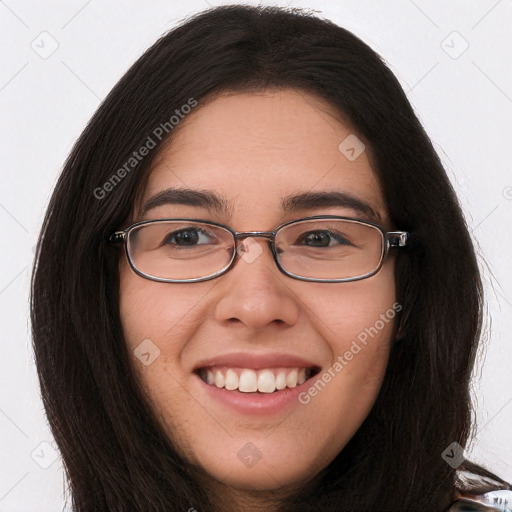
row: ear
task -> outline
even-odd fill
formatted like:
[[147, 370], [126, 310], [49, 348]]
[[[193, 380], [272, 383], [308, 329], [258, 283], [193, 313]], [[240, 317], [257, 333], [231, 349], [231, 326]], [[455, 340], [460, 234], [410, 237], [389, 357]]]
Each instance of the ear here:
[[394, 334], [393, 343], [397, 343], [402, 341], [406, 336], [406, 325], [407, 313], [405, 316], [402, 310], [399, 314], [396, 321]]

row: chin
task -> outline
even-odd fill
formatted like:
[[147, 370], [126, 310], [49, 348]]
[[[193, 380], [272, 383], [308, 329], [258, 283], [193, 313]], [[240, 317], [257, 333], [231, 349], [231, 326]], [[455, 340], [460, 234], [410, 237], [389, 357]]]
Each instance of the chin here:
[[[294, 488], [308, 481], [323, 468], [317, 467], [315, 472], [313, 462], [305, 459], [297, 461], [297, 449], [286, 451], [280, 450], [277, 454], [277, 449], [273, 448], [274, 452], [274, 457], [270, 459], [263, 454], [260, 459], [256, 454], [254, 459], [246, 465], [238, 460], [237, 453], [230, 453], [227, 457], [214, 459], [211, 452], [208, 460], [202, 459], [200, 467], [201, 473], [205, 476], [231, 488], [243, 491], [273, 491], [285, 488]], [[233, 465], [233, 459], [237, 462]], [[272, 448], [268, 448], [271, 453]]]

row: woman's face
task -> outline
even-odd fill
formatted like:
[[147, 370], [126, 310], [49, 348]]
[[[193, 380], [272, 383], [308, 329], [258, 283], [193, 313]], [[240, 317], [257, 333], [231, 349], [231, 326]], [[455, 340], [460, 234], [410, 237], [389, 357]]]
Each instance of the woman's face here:
[[[271, 490], [297, 484], [314, 476], [341, 451], [366, 418], [376, 398], [384, 376], [393, 326], [395, 295], [393, 259], [388, 259], [379, 273], [364, 280], [342, 283], [322, 283], [297, 280], [280, 273], [264, 238], [249, 240], [230, 271], [212, 280], [192, 283], [159, 283], [136, 276], [123, 257], [120, 263], [120, 311], [127, 344], [148, 398], [166, 432], [184, 456], [208, 478], [232, 488], [248, 490]], [[187, 189], [217, 196], [220, 202], [209, 206], [183, 199], [186, 194], [144, 212], [137, 206], [137, 220], [165, 218], [197, 218], [222, 223], [238, 231], [270, 231], [286, 221], [314, 215], [340, 215], [376, 221], [390, 229], [384, 198], [366, 153], [353, 137], [339, 147], [352, 132], [348, 126], [335, 118], [328, 104], [315, 96], [292, 90], [258, 93], [240, 93], [220, 96], [182, 120], [171, 144], [156, 158], [141, 205], [165, 189]], [[287, 383], [290, 387], [274, 392], [251, 392], [216, 387], [227, 377], [231, 383], [235, 375], [248, 386], [263, 372], [262, 382]], [[311, 193], [341, 192], [359, 201], [361, 205], [318, 198], [316, 204], [297, 203], [292, 210], [290, 197]], [[201, 379], [197, 370], [208, 366], [217, 380], [211, 385]], [[315, 368], [320, 372], [300, 385], [305, 369]], [[294, 368], [299, 370], [297, 387]]]

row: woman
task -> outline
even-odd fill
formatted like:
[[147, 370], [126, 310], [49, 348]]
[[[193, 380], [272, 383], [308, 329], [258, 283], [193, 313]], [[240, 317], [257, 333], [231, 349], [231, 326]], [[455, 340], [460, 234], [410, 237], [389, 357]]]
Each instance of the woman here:
[[504, 505], [509, 484], [465, 459], [462, 450], [471, 437], [469, 382], [481, 329], [482, 289], [473, 247], [457, 201], [439, 159], [394, 76], [371, 49], [347, 31], [327, 21], [297, 11], [233, 6], [207, 10], [165, 35], [139, 59], [113, 89], [75, 145], [53, 194], [39, 241], [33, 278], [32, 315], [35, 352], [45, 406], [69, 479], [74, 511], [100, 510], [441, 511], [467, 506]]

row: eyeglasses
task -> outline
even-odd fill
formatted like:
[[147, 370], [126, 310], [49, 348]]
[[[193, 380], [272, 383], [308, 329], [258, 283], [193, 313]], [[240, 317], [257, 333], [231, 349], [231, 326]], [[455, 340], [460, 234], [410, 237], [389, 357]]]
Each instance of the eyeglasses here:
[[339, 216], [325, 215], [304, 218], [287, 222], [279, 226], [273, 231], [237, 232], [227, 226], [213, 222], [195, 219], [161, 219], [139, 222], [121, 231], [114, 232], [109, 239], [113, 245], [124, 244], [128, 261], [134, 272], [144, 278], [160, 282], [195, 282], [208, 280], [220, 276], [232, 268], [237, 254], [250, 263], [264, 249], [254, 240], [244, 240], [259, 237], [267, 239], [278, 269], [284, 274], [295, 279], [317, 282], [344, 282], [360, 280], [375, 275], [381, 268], [390, 249], [406, 247], [409, 235], [406, 231], [387, 232], [379, 225], [372, 222]]

